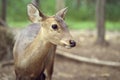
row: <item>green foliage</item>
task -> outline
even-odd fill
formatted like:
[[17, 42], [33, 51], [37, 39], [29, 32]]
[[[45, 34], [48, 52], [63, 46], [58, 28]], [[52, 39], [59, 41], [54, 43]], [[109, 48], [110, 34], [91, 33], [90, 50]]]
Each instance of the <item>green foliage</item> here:
[[[80, 7], [79, 9], [75, 9], [74, 7], [74, 9], [70, 9], [68, 16], [68, 17], [76, 20], [83, 21], [94, 20], [95, 16], [94, 17], [95, 13], [95, 9], [94, 11], [93, 8], [87, 7]], [[92, 6], [91, 5], [91, 7], [92, 7]]]
[[55, 0], [40, 0], [40, 4], [41, 2], [40, 6], [40, 10], [43, 12], [48, 15], [53, 15], [55, 13], [55, 9], [56, 5], [55, 4]]
[[[69, 9], [68, 13], [68, 17], [73, 19], [81, 21], [85, 21], [94, 20], [95, 16], [94, 17], [95, 13], [95, 9], [94, 5], [88, 5], [85, 3], [83, 2], [85, 1], [81, 1], [81, 3], [77, 3], [76, 1], [78, 0], [73, 1], [71, 0], [66, 0], [66, 7], [67, 5]], [[69, 2], [69, 3], [68, 4], [68, 2]]]
[[11, 0], [13, 1], [9, 0], [8, 0], [8, 1], [7, 5], [8, 4], [7, 8], [7, 12], [8, 20], [19, 21], [25, 21], [27, 18], [26, 9], [26, 5], [31, 1], [29, 0], [18, 0], [20, 1], [16, 0]]
[[[68, 10], [69, 9], [67, 17], [77, 20], [86, 21], [91, 20], [95, 20], [95, 1], [91, 0], [92, 1], [86, 0], [80, 1], [80, 3], [77, 2], [77, 0], [65, 0], [66, 6], [68, 6]], [[8, 20], [21, 21], [21, 20], [24, 21], [24, 20], [26, 21], [27, 20], [26, 5], [32, 1], [30, 0], [8, 0], [7, 5], [8, 3], [7, 8], [7, 12]], [[108, 1], [110, 0], [107, 0], [106, 11], [106, 16], [107, 20], [112, 21], [119, 21], [120, 19], [120, 15], [119, 17], [120, 12], [119, 7], [120, 9], [120, 1], [118, 0], [112, 1], [113, 0]], [[55, 0], [40, 0], [40, 8], [42, 11], [43, 12], [49, 15], [53, 15], [51, 14], [55, 13], [55, 9], [56, 5], [55, 4]]]
[[[11, 0], [13, 1], [9, 0], [8, 1], [7, 5], [8, 3], [7, 12], [8, 12], [10, 13], [7, 13], [8, 19], [9, 22], [10, 20], [17, 21], [26, 21], [28, 18], [26, 10], [28, 8], [26, 7], [28, 3], [31, 3], [31, 0], [18, 0], [20, 1], [16, 0]], [[41, 5], [40, 6], [41, 11], [49, 15], [51, 15], [54, 11], [55, 13], [55, 5], [54, 7], [55, 1], [51, 0], [40, 0]]]
[[[91, 30], [96, 29], [96, 23], [93, 21], [78, 21], [74, 20], [66, 19], [66, 23], [68, 24], [68, 28], [73, 29], [78, 29], [76, 30], [81, 29], [87, 29]], [[115, 30], [120, 31], [120, 23], [118, 22], [106, 22], [106, 26], [107, 30], [112, 30], [110, 31]], [[31, 23], [27, 21], [21, 21], [23, 22], [18, 21], [20, 22], [11, 21], [7, 23], [9, 23], [10, 26], [11, 24], [11, 27], [16, 27], [23, 28], [27, 26], [27, 25]]]
[[120, 21], [120, 4], [107, 4], [106, 7], [106, 16], [107, 20], [112, 21]]
[[[68, 11], [66, 20], [68, 23], [70, 27], [70, 28], [79, 29], [84, 28], [84, 29], [89, 27], [90, 29], [94, 29], [95, 25], [96, 24], [92, 22], [95, 22], [95, 8], [96, 6], [95, 1], [97, 0], [80, 0], [79, 4], [77, 1], [78, 0], [65, 0], [66, 6], [67, 8], [68, 6]], [[23, 26], [23, 23], [25, 26], [28, 22], [28, 18], [26, 10], [26, 5], [32, 1], [30, 0], [6, 0], [8, 1], [7, 4], [7, 22], [13, 26]], [[120, 30], [118, 27], [119, 27], [119, 24], [118, 24], [120, 20], [120, 9], [119, 11], [120, 5], [120, 0], [107, 0], [106, 9], [106, 17], [107, 21], [109, 21], [109, 25], [107, 22], [107, 28], [110, 27], [110, 29], [113, 29], [113, 27]], [[41, 11], [47, 15], [52, 15], [56, 12], [55, 8], [56, 10], [56, 0], [40, 0], [40, 5], [39, 7]], [[113, 22], [114, 20], [114, 24], [113, 26], [110, 22]]]

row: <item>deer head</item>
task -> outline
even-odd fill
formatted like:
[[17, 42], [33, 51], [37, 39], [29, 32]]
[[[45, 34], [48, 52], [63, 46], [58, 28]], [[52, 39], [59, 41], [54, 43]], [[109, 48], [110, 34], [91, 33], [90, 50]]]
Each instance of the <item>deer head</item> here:
[[55, 15], [51, 16], [47, 16], [45, 15], [32, 4], [28, 4], [27, 9], [28, 15], [30, 20], [34, 23], [39, 23], [41, 28], [40, 32], [41, 32], [43, 39], [55, 45], [58, 45], [63, 46], [69, 48], [73, 47], [77, 44], [76, 43], [72, 38], [70, 34], [67, 26], [65, 22], [64, 21], [65, 15], [67, 11], [67, 8], [65, 8], [57, 12]]

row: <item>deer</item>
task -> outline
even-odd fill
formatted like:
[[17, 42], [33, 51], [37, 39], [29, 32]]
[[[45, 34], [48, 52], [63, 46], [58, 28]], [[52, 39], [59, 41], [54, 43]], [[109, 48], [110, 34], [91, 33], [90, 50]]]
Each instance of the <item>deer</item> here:
[[68, 29], [68, 27], [64, 20], [67, 10], [67, 8], [64, 8], [57, 12], [55, 15], [49, 16], [44, 15], [36, 6], [31, 3], [30, 2], [27, 6], [27, 10], [28, 16], [30, 20], [32, 23], [22, 30], [19, 35], [17, 35], [13, 50], [14, 66], [15, 73], [16, 77], [16, 80], [52, 80], [52, 77], [54, 65], [54, 61], [56, 48], [57, 46], [61, 46], [69, 49], [76, 46], [76, 42], [73, 39]]

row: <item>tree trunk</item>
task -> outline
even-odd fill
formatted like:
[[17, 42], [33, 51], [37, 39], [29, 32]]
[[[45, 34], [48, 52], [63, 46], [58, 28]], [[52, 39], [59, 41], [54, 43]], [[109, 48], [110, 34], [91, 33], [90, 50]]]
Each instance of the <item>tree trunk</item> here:
[[9, 28], [8, 29], [8, 25], [6, 23], [6, 15], [7, 11], [6, 13], [7, 9], [7, 0], [0, 0], [0, 5], [1, 3], [0, 9], [1, 7], [0, 16], [0, 26], [1, 24], [0, 29], [0, 61], [3, 60], [7, 60], [12, 59], [12, 53], [13, 43], [14, 39], [13, 41], [13, 36]]
[[96, 40], [97, 44], [104, 45], [106, 44], [105, 37], [105, 6], [106, 0], [97, 0], [96, 5], [96, 16], [97, 30], [97, 42]]
[[56, 11], [58, 11], [63, 8], [65, 7], [65, 0], [56, 0]]
[[1, 22], [0, 20], [0, 25], [3, 25], [4, 27], [3, 21], [5, 24], [6, 22], [6, 12], [7, 6], [6, 5], [7, 1], [6, 0], [2, 0], [1, 4], [2, 2], [1, 7], [1, 12], [0, 10], [1, 14], [1, 18], [3, 22]]
[[10, 29], [5, 27], [0, 27], [0, 61], [3, 60], [7, 60], [12, 59], [12, 52], [13, 44], [14, 40], [13, 35]]
[[79, 9], [80, 5], [80, 0], [77, 0], [77, 9]]
[[32, 2], [35, 6], [39, 7], [40, 0], [32, 0]]

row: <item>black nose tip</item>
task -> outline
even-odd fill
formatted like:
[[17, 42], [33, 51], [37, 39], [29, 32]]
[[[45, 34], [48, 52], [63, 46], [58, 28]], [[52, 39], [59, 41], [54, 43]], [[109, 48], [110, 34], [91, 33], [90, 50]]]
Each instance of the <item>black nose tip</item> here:
[[73, 40], [68, 41], [70, 42], [70, 47], [75, 47], [76, 46], [76, 42]]

